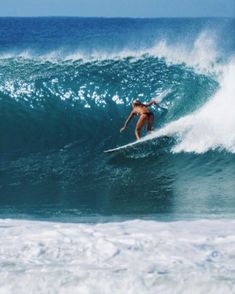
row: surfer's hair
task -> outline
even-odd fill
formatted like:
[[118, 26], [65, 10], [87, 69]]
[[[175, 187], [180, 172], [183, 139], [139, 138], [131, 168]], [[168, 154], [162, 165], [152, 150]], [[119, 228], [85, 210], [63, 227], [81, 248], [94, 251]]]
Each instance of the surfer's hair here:
[[140, 101], [136, 99], [132, 101], [132, 105], [137, 106], [142, 105], [141, 101]]

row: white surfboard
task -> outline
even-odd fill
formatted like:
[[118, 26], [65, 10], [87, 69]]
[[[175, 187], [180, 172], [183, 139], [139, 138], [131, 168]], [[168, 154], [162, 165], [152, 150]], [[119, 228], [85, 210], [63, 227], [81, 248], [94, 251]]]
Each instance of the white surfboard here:
[[125, 149], [129, 147], [137, 144], [141, 142], [138, 141], [134, 141], [136, 142], [129, 143], [125, 145], [121, 146], [111, 149], [105, 150], [104, 153], [110, 153], [121, 150]]
[[125, 149], [129, 147], [131, 147], [144, 142], [152, 139], [152, 138], [151, 134], [149, 134], [145, 136], [140, 139], [122, 146], [117, 147], [112, 149], [105, 150], [104, 153], [111, 153], [117, 151], [119, 151]]

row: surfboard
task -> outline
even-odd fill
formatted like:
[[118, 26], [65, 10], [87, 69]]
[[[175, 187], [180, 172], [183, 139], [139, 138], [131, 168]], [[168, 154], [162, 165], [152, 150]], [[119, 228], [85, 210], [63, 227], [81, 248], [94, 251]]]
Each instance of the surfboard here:
[[110, 153], [126, 149], [129, 147], [131, 147], [144, 142], [150, 140], [152, 138], [151, 135], [152, 134], [149, 134], [143, 137], [139, 140], [137, 140], [133, 142], [129, 143], [125, 145], [119, 146], [115, 148], [106, 150], [105, 149], [104, 153]]
[[134, 141], [136, 142], [129, 143], [125, 145], [119, 146], [115, 148], [106, 150], [105, 149], [104, 153], [111, 153], [113, 152], [122, 150], [134, 145], [136, 145], [136, 144], [141, 142], [138, 141]]
[[119, 146], [115, 148], [109, 149], [102, 152], [107, 153], [111, 153], [116, 152], [127, 149], [127, 148], [132, 147], [136, 145], [138, 145], [147, 141], [149, 141], [153, 139], [157, 139], [161, 138], [166, 139], [170, 139], [170, 137], [165, 135], [161, 136], [154, 136], [153, 138], [153, 135], [149, 134], [143, 137], [139, 140], [129, 143], [125, 145]]

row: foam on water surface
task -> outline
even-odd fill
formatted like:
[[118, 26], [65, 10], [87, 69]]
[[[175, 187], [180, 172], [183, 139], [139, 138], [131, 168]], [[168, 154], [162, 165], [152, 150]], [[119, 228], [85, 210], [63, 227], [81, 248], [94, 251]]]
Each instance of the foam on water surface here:
[[123, 222], [92, 224], [79, 224], [13, 220], [8, 219], [0, 221], [0, 272], [0, 293], [16, 293], [139, 293], [233, 293], [235, 289], [235, 245], [234, 220], [209, 220], [166, 222], [136, 220]]

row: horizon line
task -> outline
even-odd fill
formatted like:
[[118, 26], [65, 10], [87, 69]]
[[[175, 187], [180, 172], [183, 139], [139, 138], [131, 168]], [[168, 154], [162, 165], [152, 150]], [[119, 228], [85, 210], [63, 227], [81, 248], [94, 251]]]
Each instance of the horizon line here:
[[133, 16], [72, 16], [60, 15], [56, 15], [40, 16], [42, 15], [34, 16], [16, 16], [12, 15], [2, 16], [0, 14], [0, 18], [96, 18], [115, 19], [154, 19], [173, 18], [197, 18], [235, 18], [235, 16], [191, 16], [135, 16], [137, 17]]

